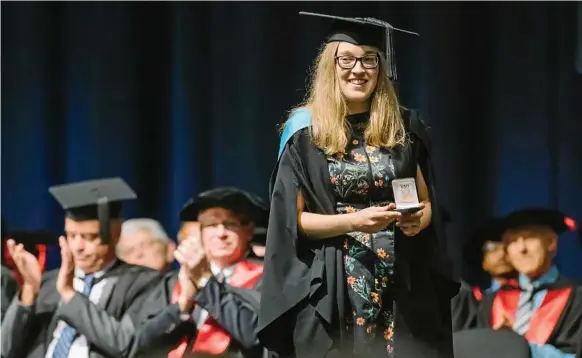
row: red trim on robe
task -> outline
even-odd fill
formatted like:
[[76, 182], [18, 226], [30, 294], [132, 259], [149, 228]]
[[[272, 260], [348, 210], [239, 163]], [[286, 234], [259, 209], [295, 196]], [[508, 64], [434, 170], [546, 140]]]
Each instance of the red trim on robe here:
[[499, 290], [495, 296], [491, 311], [491, 326], [494, 327], [504, 324], [512, 326], [514, 322], [518, 304], [519, 298], [521, 291], [517, 290]]
[[[230, 334], [217, 323], [212, 317], [208, 316], [205, 322], [198, 332], [192, 351], [199, 353], [206, 353], [212, 355], [219, 355], [225, 353], [230, 345], [231, 339]], [[234, 271], [229, 280], [229, 285], [236, 287], [252, 288], [262, 276], [263, 272], [263, 265], [261, 264], [248, 261], [241, 261], [235, 265]], [[168, 358], [180, 358], [183, 356], [188, 344], [187, 337], [184, 337], [178, 347], [177, 347], [169, 353]], [[176, 303], [181, 291], [180, 283], [177, 281], [172, 294], [172, 303]]]
[[[529, 328], [524, 337], [530, 342], [541, 345], [545, 344], [554, 330], [563, 312], [572, 291], [572, 287], [558, 289], [548, 290], [541, 305], [534, 313], [531, 319]], [[519, 297], [521, 292], [517, 290], [507, 290], [505, 291], [498, 291], [494, 299], [491, 311], [491, 327], [496, 327], [500, 325], [505, 321], [505, 325], [513, 326], [518, 305]]]
[[483, 294], [479, 286], [474, 286], [472, 290], [473, 295], [474, 297], [477, 301], [481, 301], [483, 298]]
[[569, 299], [572, 290], [571, 286], [566, 288], [548, 290], [541, 305], [535, 312], [531, 319], [529, 328], [525, 335], [525, 337], [529, 342], [541, 345], [545, 344], [554, 330], [560, 318]]

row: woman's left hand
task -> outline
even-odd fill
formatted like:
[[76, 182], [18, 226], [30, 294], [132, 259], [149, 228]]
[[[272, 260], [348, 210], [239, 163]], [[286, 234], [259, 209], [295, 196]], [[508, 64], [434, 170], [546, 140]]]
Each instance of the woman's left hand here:
[[396, 226], [400, 228], [403, 233], [407, 236], [414, 236], [418, 234], [421, 230], [421, 219], [424, 213], [423, 209], [425, 205], [421, 204], [421, 210], [414, 213], [403, 213], [400, 219], [397, 221]]

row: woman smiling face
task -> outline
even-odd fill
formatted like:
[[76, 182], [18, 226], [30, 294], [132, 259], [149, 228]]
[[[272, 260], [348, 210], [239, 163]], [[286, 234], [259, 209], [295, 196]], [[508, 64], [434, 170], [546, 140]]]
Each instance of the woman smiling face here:
[[356, 113], [368, 110], [370, 99], [377, 85], [380, 59], [379, 60], [378, 50], [370, 46], [360, 46], [345, 42], [340, 42], [337, 49], [336, 60], [336, 72], [340, 89], [347, 103], [351, 113]]

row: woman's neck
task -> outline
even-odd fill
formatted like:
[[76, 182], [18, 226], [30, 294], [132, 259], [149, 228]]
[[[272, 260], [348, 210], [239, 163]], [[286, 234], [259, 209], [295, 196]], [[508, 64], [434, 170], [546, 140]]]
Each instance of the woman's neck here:
[[366, 102], [348, 103], [348, 115], [357, 114], [369, 111], [369, 105], [368, 101], [364, 101]]

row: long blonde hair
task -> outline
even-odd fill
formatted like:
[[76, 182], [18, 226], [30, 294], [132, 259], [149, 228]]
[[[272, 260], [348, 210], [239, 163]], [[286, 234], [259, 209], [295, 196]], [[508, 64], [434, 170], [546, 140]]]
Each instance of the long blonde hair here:
[[[347, 103], [339, 86], [335, 66], [335, 56], [339, 42], [325, 44], [320, 50], [311, 72], [311, 78], [306, 97], [303, 103], [293, 109], [291, 115], [298, 110], [310, 109], [312, 117], [312, 125], [310, 129], [311, 138], [315, 145], [329, 155], [344, 151], [348, 143], [350, 130], [350, 124], [345, 118], [348, 113]], [[405, 143], [406, 135], [399, 104], [393, 84], [386, 76], [386, 59], [380, 52], [380, 65], [376, 87], [371, 99], [369, 126], [365, 129], [364, 137], [368, 145], [378, 147], [391, 148]]]

